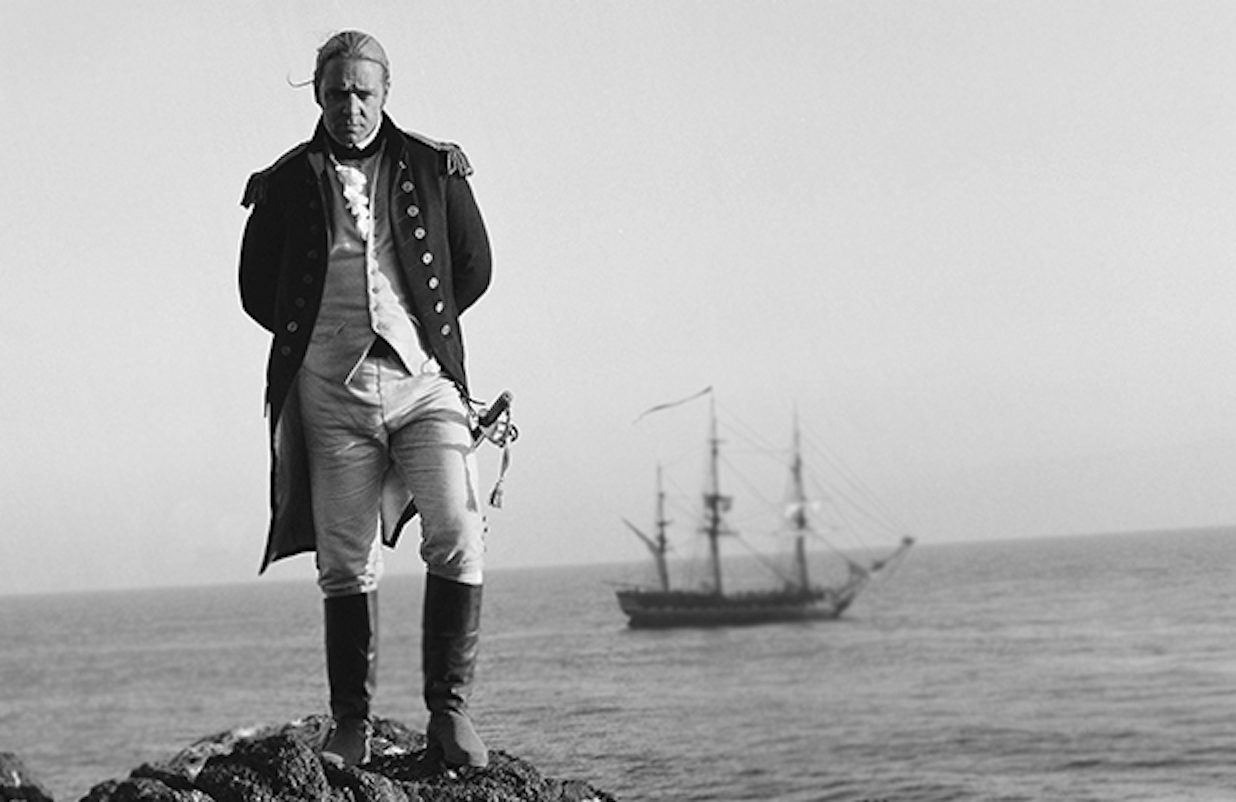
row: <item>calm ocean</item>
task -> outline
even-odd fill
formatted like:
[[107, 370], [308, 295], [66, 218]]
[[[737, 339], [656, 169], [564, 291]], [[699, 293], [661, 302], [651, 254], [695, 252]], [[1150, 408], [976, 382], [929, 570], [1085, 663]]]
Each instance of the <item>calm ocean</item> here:
[[[893, 575], [874, 585], [841, 622], [691, 631], [628, 631], [605, 581], [631, 578], [627, 566], [491, 572], [475, 714], [490, 745], [528, 759], [550, 776], [584, 778], [626, 800], [1236, 800], [1236, 529], [916, 547]], [[246, 724], [277, 723], [326, 709], [318, 599], [312, 580], [209, 588], [0, 598], [0, 750], [15, 752], [48, 783], [60, 802], [79, 799], [94, 784], [170, 754], [205, 735]], [[425, 722], [417, 698], [418, 578], [390, 576], [382, 587], [383, 641], [378, 713], [419, 727]]]

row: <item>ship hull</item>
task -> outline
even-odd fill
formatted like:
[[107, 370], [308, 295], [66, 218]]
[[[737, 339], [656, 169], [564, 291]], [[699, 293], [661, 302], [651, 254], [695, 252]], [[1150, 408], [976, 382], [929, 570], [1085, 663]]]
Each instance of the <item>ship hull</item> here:
[[721, 595], [706, 592], [629, 589], [617, 591], [618, 603], [628, 618], [628, 625], [633, 628], [658, 628], [724, 626], [837, 619], [853, 600], [853, 595], [819, 588], [808, 591], [776, 591]]

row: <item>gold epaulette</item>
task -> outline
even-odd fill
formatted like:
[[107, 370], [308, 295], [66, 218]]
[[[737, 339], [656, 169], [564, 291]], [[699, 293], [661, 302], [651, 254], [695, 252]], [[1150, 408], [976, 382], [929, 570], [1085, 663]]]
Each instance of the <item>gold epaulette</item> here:
[[469, 161], [459, 145], [449, 142], [437, 141], [415, 132], [403, 132], [408, 136], [420, 142], [445, 154], [447, 171], [448, 175], [458, 175], [463, 178], [469, 177], [474, 172]]
[[304, 151], [309, 143], [304, 141], [284, 154], [270, 166], [260, 171], [251, 174], [246, 184], [241, 203], [242, 207], [248, 208], [264, 200], [266, 193], [269, 177], [284, 164]]

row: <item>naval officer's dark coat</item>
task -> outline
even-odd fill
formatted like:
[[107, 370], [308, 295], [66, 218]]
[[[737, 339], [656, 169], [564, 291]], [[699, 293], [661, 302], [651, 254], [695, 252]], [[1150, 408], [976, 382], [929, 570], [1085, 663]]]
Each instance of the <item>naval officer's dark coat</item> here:
[[[271, 444], [271, 521], [262, 571], [274, 560], [314, 549], [315, 541], [306, 451], [294, 383], [309, 345], [320, 303], [327, 267], [330, 204], [325, 181], [333, 180], [326, 132], [320, 123], [313, 139], [292, 149], [267, 169], [252, 175], [246, 188], [242, 205], [252, 208], [241, 246], [239, 277], [242, 304], [248, 315], [273, 335], [267, 370], [266, 400]], [[389, 221], [408, 300], [421, 327], [429, 351], [465, 395], [468, 389], [459, 316], [487, 290], [492, 272], [488, 235], [468, 181], [471, 168], [459, 148], [401, 131], [384, 115], [379, 136], [385, 139], [379, 189], [387, 190]], [[414, 509], [407, 494], [390, 487], [383, 500], [385, 539], [392, 543]]]

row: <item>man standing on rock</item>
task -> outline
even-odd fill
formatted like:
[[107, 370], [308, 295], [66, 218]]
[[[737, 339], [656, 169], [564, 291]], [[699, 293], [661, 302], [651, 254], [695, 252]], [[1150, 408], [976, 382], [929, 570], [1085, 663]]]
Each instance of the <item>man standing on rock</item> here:
[[263, 565], [296, 553], [315, 550], [318, 579], [324, 598], [326, 656], [334, 728], [323, 755], [351, 766], [368, 761], [377, 650], [377, 595], [383, 542], [392, 546], [412, 516], [421, 515], [421, 554], [427, 568], [423, 617], [423, 695], [429, 711], [428, 742], [448, 766], [485, 766], [489, 756], [466, 711], [477, 651], [482, 592], [482, 559], [485, 531], [472, 434], [475, 417], [469, 400], [459, 316], [487, 290], [492, 269], [488, 236], [467, 179], [472, 170], [459, 148], [400, 130], [383, 111], [390, 84], [388, 57], [375, 37], [348, 30], [332, 37], [318, 50], [313, 85], [321, 116], [313, 136], [249, 179], [242, 205], [252, 208], [241, 247], [239, 276], [242, 304], [248, 315], [273, 335], [265, 389], [271, 440], [271, 523]]

